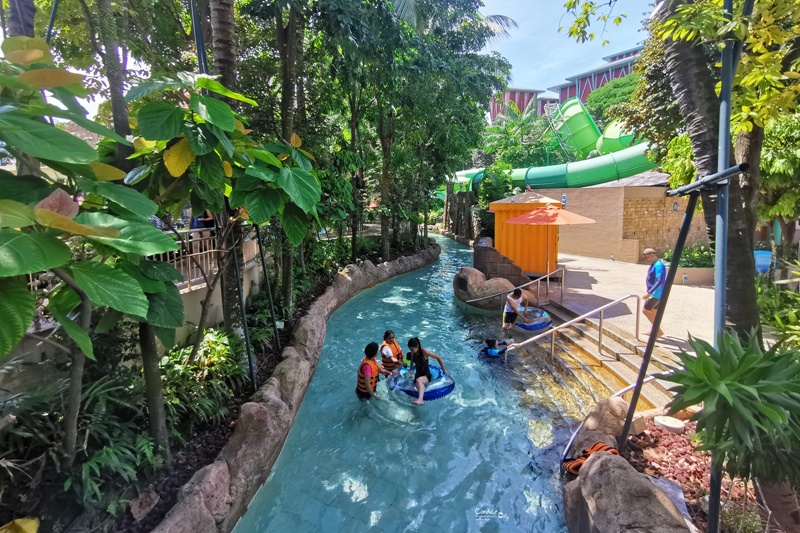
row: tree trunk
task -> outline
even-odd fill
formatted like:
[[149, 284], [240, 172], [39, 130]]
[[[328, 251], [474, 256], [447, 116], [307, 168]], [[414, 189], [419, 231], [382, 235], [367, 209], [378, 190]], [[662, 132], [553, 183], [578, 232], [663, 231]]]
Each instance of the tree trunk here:
[[303, 277], [306, 277], [306, 268], [304, 254], [304, 250], [305, 246], [302, 242], [298, 248], [298, 260], [301, 271]]
[[[103, 48], [103, 54], [102, 58], [109, 87], [113, 124], [115, 132], [123, 137], [131, 135], [127, 106], [124, 95], [124, 84], [126, 75], [121, 63], [119, 47], [117, 40], [117, 30], [116, 19], [110, 0], [96, 0], [98, 37]], [[127, 146], [117, 143], [116, 150], [115, 167], [127, 172], [132, 168], [132, 161], [127, 159], [133, 152], [133, 147]]]
[[238, 68], [236, 60], [236, 42], [234, 12], [234, 0], [209, 0], [214, 68], [214, 72], [220, 76], [219, 81], [230, 90], [235, 90], [237, 86], [237, 76]]
[[33, 38], [35, 36], [34, 31], [34, 23], [36, 8], [33, 0], [9, 0], [9, 14], [8, 23], [9, 27], [8, 36], [24, 36]]
[[[746, 335], [759, 328], [760, 323], [754, 282], [755, 270], [753, 251], [753, 235], [756, 223], [755, 202], [760, 171], [759, 167], [763, 130], [755, 126], [753, 132], [738, 136], [736, 149], [737, 161], [751, 163], [751, 172], [739, 179], [732, 179], [729, 191], [729, 211], [726, 316], [728, 321], [740, 335]], [[715, 83], [701, 48], [684, 41], [667, 39], [664, 44], [666, 69], [691, 141], [698, 175], [702, 177], [717, 172], [719, 117], [719, 100], [715, 91]], [[703, 192], [704, 215], [711, 239], [715, 232], [716, 196]], [[668, 18], [684, 0], [673, 0], [664, 3], [658, 14], [662, 21]]]
[[161, 376], [158, 362], [159, 360], [156, 348], [155, 336], [153, 327], [147, 323], [139, 323], [139, 336], [143, 366], [146, 400], [149, 418], [150, 433], [159, 452], [163, 454], [167, 464], [171, 466], [172, 460], [169, 445], [164, 402], [163, 398]]
[[[70, 377], [68, 394], [63, 425], [64, 434], [62, 440], [62, 466], [64, 474], [68, 474], [74, 462], [76, 450], [78, 418], [80, 411], [82, 392], [82, 380], [85, 362], [85, 355], [76, 345], [72, 351], [71, 356]], [[60, 268], [54, 268], [53, 273], [76, 292], [80, 298], [80, 327], [88, 333], [91, 325], [92, 309], [92, 303], [88, 296], [75, 282], [67, 272]]]
[[[780, 273], [780, 279], [785, 280], [789, 278], [789, 264], [796, 231], [796, 222], [793, 220], [787, 220], [781, 217], [777, 219], [781, 228], [781, 250]], [[773, 257], [778, 257], [775, 253]]]
[[380, 210], [382, 255], [385, 260], [390, 260], [389, 219], [387, 211], [390, 204], [389, 191], [389, 174], [390, 160], [393, 141], [393, 133], [394, 125], [392, 116], [387, 117], [386, 104], [379, 104], [378, 134], [381, 146], [382, 156], [381, 181], [381, 206]]
[[750, 170], [739, 179], [731, 179], [730, 191], [728, 243], [727, 320], [742, 337], [755, 331], [760, 331], [760, 323], [755, 284], [755, 261], [753, 251], [754, 234], [757, 223], [756, 205], [760, 175], [760, 156], [763, 144], [764, 132], [762, 128], [754, 126], [752, 131], [739, 133], [736, 138], [735, 154], [737, 162], [750, 164]]
[[[282, 10], [276, 10], [276, 37], [281, 64], [281, 134], [284, 142], [289, 143], [294, 132], [294, 117], [296, 80], [297, 28], [298, 10], [292, 5], [289, 10], [288, 22], [284, 27]], [[291, 244], [285, 234], [282, 238], [283, 251], [282, 282], [281, 286], [282, 298], [288, 315], [291, 315], [293, 307], [293, 252]]]
[[[359, 192], [361, 177], [361, 169], [360, 168], [353, 172], [351, 180], [353, 205], [351, 241], [351, 263], [355, 265], [358, 255], [358, 245], [357, 240], [361, 209], [360, 203]], [[356, 153], [358, 147], [359, 115], [358, 99], [356, 87], [351, 87], [351, 93], [348, 98], [350, 111], [351, 152]]]
[[[238, 68], [236, 58], [236, 42], [233, 0], [209, 0], [214, 73], [218, 75], [220, 83], [232, 91], [237, 89]], [[243, 326], [243, 319], [234, 260], [224, 262], [224, 271], [222, 277], [222, 297], [223, 317], [225, 328], [229, 333], [240, 331]], [[241, 259], [241, 226], [226, 201], [226, 206], [221, 216], [216, 217], [217, 223], [218, 248], [232, 254], [238, 254]], [[221, 98], [225, 100], [235, 108], [235, 103], [229, 99]], [[235, 226], [228, 231], [227, 227], [231, 224]], [[230, 234], [230, 240], [226, 238]]]

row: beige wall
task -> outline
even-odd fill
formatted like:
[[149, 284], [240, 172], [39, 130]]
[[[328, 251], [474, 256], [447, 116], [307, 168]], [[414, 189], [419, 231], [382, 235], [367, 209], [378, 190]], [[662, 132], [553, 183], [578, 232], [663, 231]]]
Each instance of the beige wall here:
[[[559, 231], [559, 252], [603, 259], [610, 259], [638, 263], [642, 249], [649, 247], [656, 249], [661, 255], [667, 247], [673, 247], [677, 237], [687, 200], [667, 198], [665, 194], [666, 187], [601, 187], [597, 188], [553, 189], [545, 191], [549, 197], [560, 199], [563, 194], [567, 194], [567, 210], [596, 220], [596, 224], [570, 226], [560, 226]], [[701, 213], [697, 213], [694, 218], [687, 244], [707, 243], [705, 224]], [[673, 202], [678, 202], [678, 212], [673, 211]]]
[[546, 191], [547, 195], [553, 198], [560, 199], [565, 192], [567, 196], [567, 210], [595, 220], [597, 224], [591, 224], [559, 227], [559, 252], [569, 254], [605, 259], [610, 259], [613, 254], [617, 258], [631, 254], [634, 247], [623, 241], [623, 215], [624, 195], [622, 188], [576, 188], [574, 189], [551, 189]]
[[[666, 187], [625, 187], [623, 238], [638, 241], [639, 245], [635, 258], [621, 260], [633, 262], [638, 261], [642, 249], [653, 248], [661, 255], [668, 248], [673, 248], [676, 242], [688, 199], [682, 198], [670, 198], [665, 196]], [[694, 216], [686, 245], [707, 244], [706, 226], [701, 212], [697, 212]], [[674, 210], [674, 203], [678, 203], [678, 210]]]

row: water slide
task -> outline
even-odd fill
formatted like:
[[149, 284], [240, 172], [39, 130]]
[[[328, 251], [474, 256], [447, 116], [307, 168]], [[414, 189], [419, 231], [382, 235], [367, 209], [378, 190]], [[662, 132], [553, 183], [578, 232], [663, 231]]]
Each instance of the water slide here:
[[[513, 169], [511, 174], [513, 186], [523, 188], [527, 186], [536, 189], [587, 187], [621, 179], [653, 169], [656, 165], [646, 157], [647, 143], [630, 144], [634, 141], [634, 136], [625, 132], [617, 121], [610, 123], [602, 134], [580, 100], [573, 98], [564, 102], [557, 112], [549, 116], [557, 144], [577, 159], [567, 164]], [[457, 173], [456, 190], [474, 189], [483, 178], [483, 169], [473, 169]]]

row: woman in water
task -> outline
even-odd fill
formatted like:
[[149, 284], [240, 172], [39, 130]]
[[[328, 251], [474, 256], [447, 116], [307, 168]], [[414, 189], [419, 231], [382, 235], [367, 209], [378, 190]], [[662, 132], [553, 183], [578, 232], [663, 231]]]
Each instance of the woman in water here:
[[395, 339], [394, 331], [388, 329], [383, 336], [384, 341], [381, 346], [381, 363], [384, 369], [391, 372], [399, 369], [403, 364], [402, 350], [399, 344]]
[[391, 373], [381, 368], [376, 361], [376, 356], [379, 348], [377, 342], [371, 342], [365, 348], [365, 357], [360, 364], [358, 370], [358, 378], [356, 392], [357, 397], [361, 400], [380, 399], [376, 394], [376, 390], [379, 374], [390, 375]]
[[423, 396], [425, 391], [426, 385], [432, 381], [432, 377], [429, 366], [429, 357], [432, 357], [438, 361], [443, 373], [447, 374], [444, 364], [440, 356], [428, 350], [424, 350], [421, 346], [420, 340], [415, 336], [408, 341], [408, 346], [411, 351], [411, 368], [415, 370], [414, 383], [418, 391], [418, 399], [412, 403], [415, 405], [423, 405]]

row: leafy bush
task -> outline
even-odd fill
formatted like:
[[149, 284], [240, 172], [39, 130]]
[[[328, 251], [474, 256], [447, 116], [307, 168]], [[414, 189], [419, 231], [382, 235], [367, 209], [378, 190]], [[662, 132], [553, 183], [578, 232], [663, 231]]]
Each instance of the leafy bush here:
[[195, 360], [191, 359], [191, 346], [174, 350], [161, 359], [161, 363], [164, 397], [168, 424], [173, 430], [178, 429], [181, 434], [188, 434], [205, 423], [222, 421], [227, 415], [235, 397], [246, 386], [248, 374], [241, 359], [241, 349], [239, 340], [215, 329], [210, 329], [205, 331], [201, 346]]
[[702, 443], [700, 448], [714, 452], [715, 466], [743, 479], [757, 477], [763, 481], [789, 482], [796, 487], [800, 486], [800, 358], [799, 347], [780, 343], [764, 353], [757, 337], [753, 334], [744, 344], [735, 333], [727, 332], [720, 336], [718, 349], [704, 341], [691, 338], [690, 343], [696, 354], [680, 353], [681, 366], [671, 368], [672, 372], [658, 377], [677, 384], [671, 390], [677, 394], [669, 406], [670, 412], [675, 413], [690, 406], [702, 404], [704, 408], [694, 416]]
[[[714, 267], [715, 261], [715, 251], [706, 245], [698, 244], [685, 247], [678, 265], [679, 267], [690, 268], [710, 268]], [[672, 260], [673, 254], [672, 250], [667, 249], [662, 259], [668, 264]]]
[[694, 166], [694, 155], [688, 134], [683, 134], [670, 140], [667, 146], [667, 154], [663, 161], [663, 170], [670, 174], [669, 183], [671, 188], [676, 188], [691, 183], [696, 175], [696, 170]]

